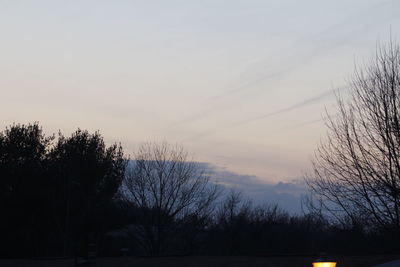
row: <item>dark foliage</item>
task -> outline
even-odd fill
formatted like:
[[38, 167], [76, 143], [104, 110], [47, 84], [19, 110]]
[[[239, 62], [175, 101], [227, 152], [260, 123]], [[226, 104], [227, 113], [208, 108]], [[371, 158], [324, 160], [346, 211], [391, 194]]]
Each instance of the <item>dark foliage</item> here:
[[103, 139], [99, 133], [90, 134], [86, 131], [77, 130], [70, 138], [60, 135], [57, 141], [54, 136], [46, 137], [39, 124], [13, 125], [0, 134], [0, 210], [3, 218], [0, 222], [0, 252], [3, 257], [23, 257], [72, 255], [75, 251], [85, 253], [90, 237], [95, 238], [97, 233], [105, 230], [107, 220], [102, 219], [102, 209], [113, 197], [118, 189], [124, 174], [125, 162], [121, 146], [114, 145], [106, 148]]
[[48, 166], [49, 164], [48, 151], [54, 138], [45, 136], [41, 128], [38, 124], [28, 125], [21, 125], [17, 124], [10, 127], [0, 134], [0, 201], [1, 219], [0, 221], [1, 241], [0, 253], [4, 256], [14, 256], [26, 255], [33, 256], [40, 247], [38, 243], [45, 238], [51, 238], [46, 236], [47, 229], [54, 222], [48, 217], [55, 208], [51, 200], [55, 197], [52, 190], [53, 180], [48, 174]]
[[88, 242], [96, 242], [98, 232], [104, 231], [104, 221], [102, 209], [115, 195], [122, 181], [124, 174], [126, 162], [123, 157], [122, 147], [115, 144], [107, 148], [104, 143], [103, 139], [98, 132], [91, 135], [86, 131], [78, 130], [69, 138], [60, 135], [57, 143], [50, 154], [52, 160], [53, 172], [59, 181], [58, 188], [60, 218], [63, 222], [64, 232], [64, 254], [68, 256], [68, 248], [72, 244], [85, 252]]

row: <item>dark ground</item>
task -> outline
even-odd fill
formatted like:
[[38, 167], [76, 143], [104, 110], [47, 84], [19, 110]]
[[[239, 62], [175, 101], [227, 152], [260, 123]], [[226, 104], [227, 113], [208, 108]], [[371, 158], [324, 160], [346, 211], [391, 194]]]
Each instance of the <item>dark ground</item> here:
[[[82, 266], [115, 267], [271, 267], [276, 266], [289, 267], [298, 267], [307, 266], [311, 267], [311, 264], [315, 257], [301, 257], [297, 256], [283, 257], [210, 257], [202, 256], [200, 257], [169, 257], [147, 258], [124, 257], [118, 258], [99, 258], [92, 260], [89, 264], [81, 265]], [[374, 256], [338, 256], [334, 258], [338, 261], [337, 267], [367, 267], [397, 259], [400, 259], [400, 255], [376, 255]], [[63, 259], [61, 260], [0, 260], [0, 266], [4, 267], [73, 267], [75, 262], [71, 259]]]

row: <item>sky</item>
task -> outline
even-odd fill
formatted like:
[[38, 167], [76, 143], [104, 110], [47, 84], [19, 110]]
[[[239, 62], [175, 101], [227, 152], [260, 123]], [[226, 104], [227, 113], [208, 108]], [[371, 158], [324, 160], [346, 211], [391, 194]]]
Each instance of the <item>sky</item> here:
[[333, 90], [346, 90], [355, 66], [363, 66], [371, 59], [378, 44], [400, 38], [400, 0], [340, 0], [332, 1], [310, 0], [142, 0], [76, 1], [38, 0], [32, 1], [0, 0], [0, 129], [15, 123], [39, 122], [48, 134], [60, 131], [67, 135], [79, 127], [91, 131], [100, 130], [108, 143], [121, 142], [127, 154], [133, 155], [140, 144], [147, 141], [166, 141], [183, 145], [193, 156], [194, 160], [210, 164], [225, 183], [247, 192], [255, 199], [281, 202], [283, 197], [291, 209], [304, 186], [301, 180], [310, 169], [310, 160], [315, 149], [327, 133], [323, 121], [326, 110], [334, 115], [335, 105]]

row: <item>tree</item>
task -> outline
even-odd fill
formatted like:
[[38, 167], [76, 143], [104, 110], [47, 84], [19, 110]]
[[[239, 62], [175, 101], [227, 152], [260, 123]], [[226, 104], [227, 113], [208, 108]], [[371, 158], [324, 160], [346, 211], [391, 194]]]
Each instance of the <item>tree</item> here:
[[69, 248], [83, 238], [87, 239], [89, 232], [98, 233], [105, 224], [106, 220], [102, 215], [104, 208], [114, 196], [118, 190], [124, 175], [126, 162], [123, 156], [122, 148], [116, 144], [106, 147], [103, 138], [98, 132], [90, 134], [86, 131], [77, 130], [71, 137], [65, 137], [60, 133], [58, 140], [54, 140], [54, 135], [46, 136], [38, 123], [25, 125], [21, 124], [15, 124], [0, 132], [0, 210], [1, 214], [0, 227], [0, 256], [9, 257], [57, 256], [64, 250], [64, 256], [71, 255]]
[[53, 136], [47, 137], [37, 123], [25, 125], [21, 124], [15, 124], [0, 132], [0, 210], [1, 214], [0, 227], [1, 240], [0, 247], [0, 255], [4, 256], [13, 257], [22, 255], [29, 256], [35, 256], [37, 250], [41, 249], [46, 239], [47, 228], [52, 224], [51, 216], [53, 207], [53, 203], [49, 202], [54, 196], [50, 188], [52, 183], [47, 171], [47, 163], [48, 161], [47, 154], [52, 144]]
[[236, 191], [232, 189], [222, 202], [216, 213], [216, 222], [220, 231], [219, 232], [224, 237], [220, 239], [224, 240], [219, 249], [223, 248], [227, 252], [233, 255], [244, 251], [239, 250], [247, 240], [243, 237], [248, 237], [248, 228], [251, 223], [252, 203], [251, 201], [242, 197], [242, 193], [240, 191]]
[[135, 156], [124, 180], [121, 193], [129, 203], [140, 211], [136, 224], [137, 228], [136, 237], [146, 252], [154, 255], [164, 253], [168, 243], [176, 233], [176, 226], [178, 221], [193, 215], [200, 217], [208, 216], [212, 210], [214, 202], [219, 194], [219, 187], [210, 181], [209, 173], [200, 164], [188, 159], [188, 153], [180, 146], [173, 146], [165, 143], [146, 143], [141, 146]]
[[398, 44], [392, 42], [379, 48], [372, 62], [361, 70], [357, 70], [350, 84], [349, 97], [346, 99], [338, 94], [337, 98], [338, 110], [338, 116], [330, 116], [326, 123], [328, 130], [327, 139], [318, 146], [313, 162], [313, 174], [307, 181], [315, 197], [321, 201], [323, 208], [339, 219], [350, 218], [354, 225], [361, 221], [365, 225], [382, 229], [400, 229], [400, 49]]
[[65, 137], [60, 133], [57, 143], [50, 154], [53, 168], [53, 173], [59, 180], [58, 188], [61, 217], [65, 229], [64, 236], [64, 255], [69, 254], [67, 249], [72, 242], [76, 250], [78, 245], [83, 241], [84, 246], [82, 250], [86, 252], [89, 235], [99, 232], [99, 228], [106, 219], [101, 216], [102, 208], [112, 199], [119, 189], [125, 173], [125, 169], [127, 161], [124, 157], [122, 147], [116, 144], [106, 147], [105, 142], [99, 132], [91, 134], [87, 131], [78, 130], [69, 137]]

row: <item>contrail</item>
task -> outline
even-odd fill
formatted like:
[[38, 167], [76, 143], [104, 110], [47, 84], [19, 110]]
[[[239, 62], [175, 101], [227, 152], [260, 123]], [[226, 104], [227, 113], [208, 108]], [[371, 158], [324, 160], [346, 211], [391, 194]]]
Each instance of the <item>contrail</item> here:
[[[320, 45], [310, 49], [308, 52], [301, 57], [297, 57], [297, 62], [292, 61], [296, 56], [291, 56], [287, 58], [291, 60], [288, 64], [273, 72], [259, 77], [241, 84], [222, 93], [211, 98], [220, 98], [235, 93], [239, 92], [247, 88], [252, 87], [269, 79], [285, 75], [296, 69], [305, 62], [312, 61], [323, 53], [333, 49], [345, 43], [349, 38], [359, 34], [364, 33], [372, 27], [384, 23], [392, 18], [397, 16], [397, 12], [393, 14], [385, 17], [382, 21], [378, 22], [370, 20], [355, 29], [343, 34], [337, 41], [332, 42], [327, 45]], [[394, 0], [388, 0], [369, 7], [365, 11], [359, 12], [319, 32], [307, 37], [307, 40], [312, 39], [317, 39], [323, 36], [329, 36], [331, 33], [341, 29], [357, 19], [357, 14], [361, 13], [364, 14], [369, 12], [375, 14], [377, 10], [387, 6], [392, 3], [397, 2]]]
[[325, 122], [331, 118], [332, 119], [336, 119], [341, 114], [336, 114], [332, 115], [329, 115], [320, 117], [319, 119], [315, 119], [306, 121], [296, 124], [286, 127], [280, 129], [275, 132], [282, 132], [286, 131], [291, 130], [305, 126], [321, 122]]
[[[328, 36], [334, 34], [341, 34], [335, 41], [325, 45], [318, 45], [308, 49], [300, 56], [294, 53], [285, 59], [286, 63], [280, 66], [274, 71], [259, 76], [247, 81], [239, 83], [227, 90], [210, 98], [209, 100], [217, 101], [221, 104], [216, 103], [212, 106], [196, 113], [170, 125], [173, 127], [195, 122], [220, 111], [229, 109], [240, 100], [233, 100], [231, 97], [247, 90], [250, 93], [255, 93], [261, 89], [254, 87], [268, 81], [278, 81], [294, 71], [303, 65], [313, 61], [319, 57], [324, 56], [327, 52], [343, 45], [350, 39], [360, 35], [383, 23], [385, 23], [398, 15], [393, 11], [378, 21], [374, 20], [364, 21], [364, 23], [344, 32], [338, 31], [355, 20], [356, 15], [350, 16], [340, 22], [329, 27], [313, 35], [307, 37], [314, 40], [323, 36]], [[366, 8], [363, 13], [383, 13], [390, 4], [398, 2], [395, 0], [387, 0]], [[271, 87], [267, 88], [263, 87], [263, 90], [271, 90]], [[248, 123], [243, 121], [238, 123], [238, 125]], [[275, 114], [267, 114], [266, 117], [270, 116]], [[266, 61], [262, 59], [261, 63]], [[285, 113], [285, 110], [280, 111]]]
[[[222, 129], [215, 129], [211, 131], [200, 133], [189, 138], [186, 140], [194, 140], [199, 139], [204, 137], [221, 131], [227, 129], [235, 128], [241, 125], [271, 117], [284, 113], [303, 108], [310, 105], [320, 101], [330, 96], [334, 95], [335, 91], [340, 91], [349, 87], [340, 87], [337, 89], [333, 89], [325, 91], [322, 93], [302, 101], [281, 109], [260, 116], [249, 118], [240, 122], [232, 124]], [[304, 125], [314, 123], [318, 120], [314, 120], [303, 123]]]
[[268, 113], [264, 115], [253, 117], [234, 124], [234, 126], [237, 126], [249, 123], [255, 121], [267, 118], [272, 116], [277, 115], [297, 109], [304, 107], [319, 101], [329, 96], [333, 95], [334, 91], [332, 90], [328, 90], [316, 96], [312, 97], [300, 102], [284, 108]]
[[[317, 45], [308, 49], [299, 56], [298, 53], [292, 52], [292, 56], [287, 57], [283, 65], [279, 66], [275, 71], [264, 74], [247, 81], [238, 83], [238, 85], [234, 86], [229, 89], [214, 96], [210, 97], [210, 101], [218, 101], [220, 104], [215, 103], [212, 107], [206, 109], [198, 112], [193, 115], [172, 124], [171, 126], [175, 127], [176, 126], [195, 122], [213, 113], [228, 109], [235, 103], [239, 101], [230, 99], [232, 95], [236, 95], [247, 90], [251, 93], [255, 93], [261, 89], [255, 87], [268, 81], [278, 81], [294, 71], [304, 64], [311, 62], [320, 57], [325, 55], [329, 51], [341, 46], [346, 43], [347, 40], [364, 33], [374, 27], [386, 22], [397, 15], [397, 13], [392, 13], [379, 21], [373, 20], [367, 21], [353, 29], [345, 32], [340, 32], [339, 36], [335, 41], [325, 45]], [[322, 36], [328, 36], [336, 32], [353, 21], [356, 16], [354, 15], [345, 19], [340, 22], [329, 27], [307, 38], [314, 39], [320, 38]], [[389, 5], [397, 1], [390, 0], [368, 7], [363, 13], [376, 13], [377, 9], [381, 11]], [[263, 90], [271, 90], [271, 88], [265, 88], [264, 86]], [[227, 98], [230, 103], [222, 103], [227, 102]], [[247, 69], [248, 69], [252, 66], [250, 65]]]

